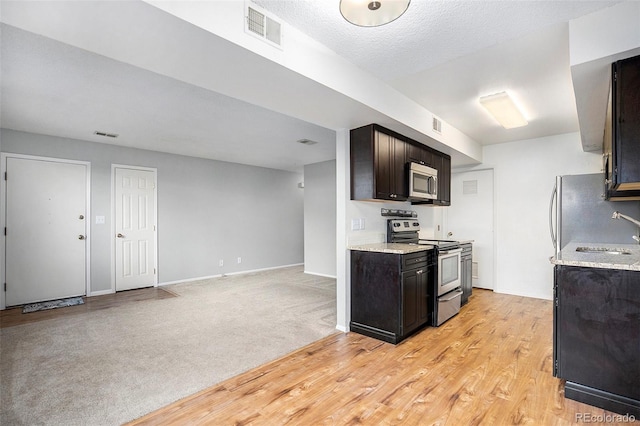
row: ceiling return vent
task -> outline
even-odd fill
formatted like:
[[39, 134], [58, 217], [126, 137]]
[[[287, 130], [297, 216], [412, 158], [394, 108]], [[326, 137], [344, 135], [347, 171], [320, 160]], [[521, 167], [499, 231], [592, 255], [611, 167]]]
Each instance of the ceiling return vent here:
[[246, 32], [270, 44], [279, 48], [282, 48], [282, 27], [281, 22], [270, 16], [253, 4], [248, 2], [245, 5], [245, 32]]

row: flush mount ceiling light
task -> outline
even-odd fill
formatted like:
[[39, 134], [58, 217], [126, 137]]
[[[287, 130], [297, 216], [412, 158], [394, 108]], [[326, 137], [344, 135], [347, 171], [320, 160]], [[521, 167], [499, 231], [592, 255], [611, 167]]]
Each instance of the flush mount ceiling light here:
[[377, 1], [363, 0], [340, 0], [340, 12], [345, 19], [354, 25], [366, 27], [373, 27], [383, 25], [393, 21], [400, 17], [407, 9], [411, 0], [381, 0]]
[[506, 129], [521, 127], [527, 125], [528, 122], [511, 98], [506, 92], [502, 92], [481, 97], [480, 102], [485, 109]]

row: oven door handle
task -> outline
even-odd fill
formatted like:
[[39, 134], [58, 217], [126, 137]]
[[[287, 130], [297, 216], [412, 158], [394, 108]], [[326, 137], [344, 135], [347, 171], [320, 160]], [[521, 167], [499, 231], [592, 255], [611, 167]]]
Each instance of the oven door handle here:
[[445, 299], [444, 296], [439, 298], [438, 300], [444, 302], [450, 301], [460, 296], [463, 292], [460, 290], [455, 290], [450, 293], [453, 294], [453, 295]]
[[447, 255], [460, 253], [462, 252], [462, 248], [458, 248], [460, 249], [456, 249], [445, 251], [441, 251], [440, 250], [439, 255]]

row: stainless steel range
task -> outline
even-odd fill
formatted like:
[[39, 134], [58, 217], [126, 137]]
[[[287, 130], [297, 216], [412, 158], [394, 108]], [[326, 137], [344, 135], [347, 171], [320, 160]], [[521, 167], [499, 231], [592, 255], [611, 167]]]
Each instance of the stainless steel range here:
[[463, 293], [461, 289], [461, 261], [462, 249], [460, 245], [457, 241], [443, 240], [420, 240], [419, 244], [426, 244], [435, 245], [437, 252], [437, 281], [436, 286], [437, 300], [434, 317], [437, 327], [459, 312]]
[[438, 326], [459, 312], [463, 293], [461, 289], [461, 257], [462, 249], [459, 242], [450, 240], [428, 240], [419, 238], [420, 223], [415, 219], [389, 219], [387, 229], [387, 242], [430, 245], [434, 246], [438, 260], [436, 266], [436, 280], [429, 292], [435, 296], [431, 298], [432, 302], [430, 307], [433, 311], [432, 320], [432, 326]]

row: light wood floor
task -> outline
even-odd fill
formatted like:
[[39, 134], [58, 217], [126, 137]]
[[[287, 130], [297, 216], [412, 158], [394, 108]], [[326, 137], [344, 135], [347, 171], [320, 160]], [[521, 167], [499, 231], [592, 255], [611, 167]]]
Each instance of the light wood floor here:
[[157, 287], [155, 288], [147, 288], [125, 291], [117, 293], [99, 296], [83, 298], [85, 304], [22, 314], [22, 307], [15, 307], [0, 311], [0, 328], [8, 327], [51, 319], [64, 316], [68, 316], [105, 309], [112, 307], [144, 300], [162, 299], [176, 296], [168, 290]]
[[580, 418], [615, 414], [564, 398], [562, 382], [552, 376], [552, 305], [550, 301], [496, 294], [485, 290], [475, 290], [471, 300], [460, 314], [438, 328], [427, 328], [396, 346], [353, 333], [335, 334], [270, 363], [261, 366], [145, 416], [129, 425], [201, 424], [270, 425], [292, 424], [301, 425], [397, 424], [410, 425], [503, 425], [507, 424], [562, 425], [581, 423]]

